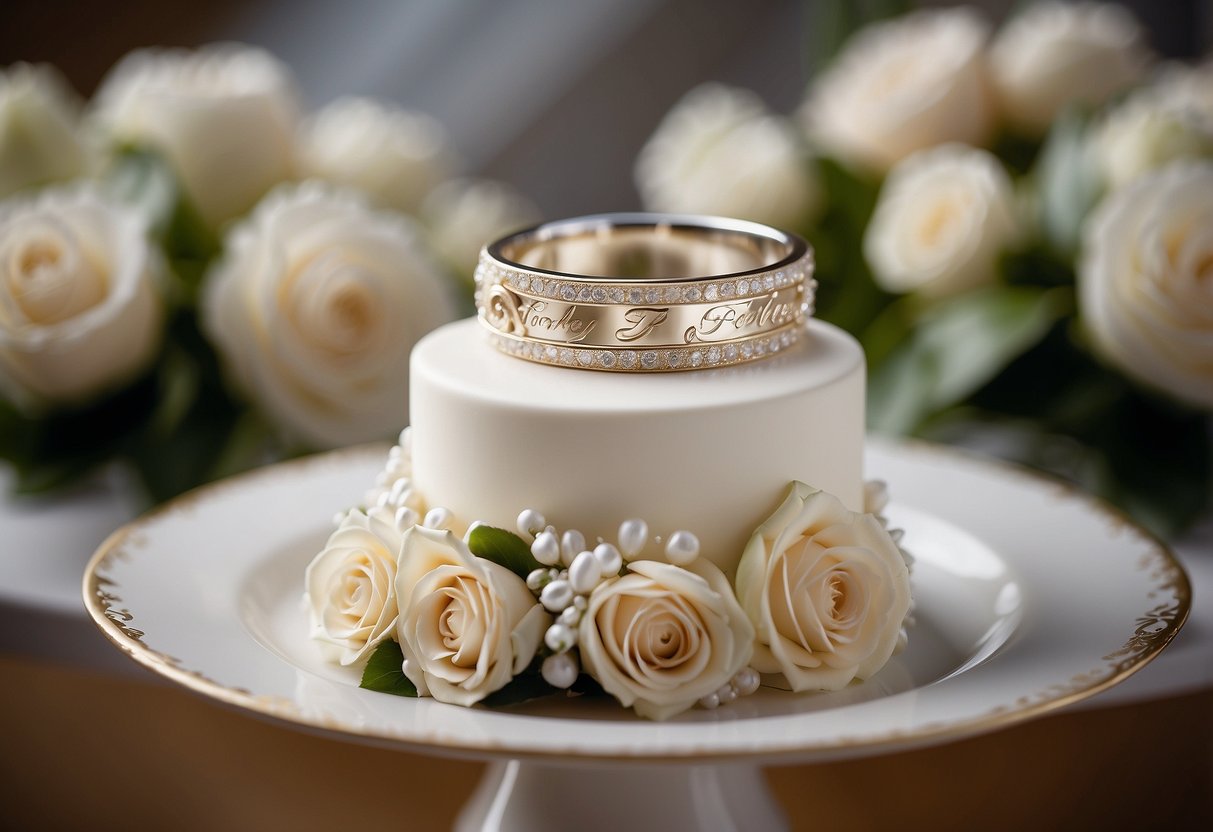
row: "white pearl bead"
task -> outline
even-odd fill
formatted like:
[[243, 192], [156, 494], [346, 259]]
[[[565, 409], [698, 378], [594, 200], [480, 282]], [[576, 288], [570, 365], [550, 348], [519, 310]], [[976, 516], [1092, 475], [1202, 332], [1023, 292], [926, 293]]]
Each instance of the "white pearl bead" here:
[[531, 546], [531, 551], [536, 560], [545, 565], [551, 566], [557, 564], [560, 560], [560, 544], [553, 532], [549, 531], [544, 531], [537, 536]]
[[584, 612], [588, 606], [588, 602], [586, 596], [575, 596], [573, 600], [573, 607], [579, 611]]
[[544, 641], [548, 648], [558, 653], [567, 651], [576, 644], [576, 630], [562, 623], [555, 623], [548, 628], [545, 634]]
[[526, 509], [519, 514], [517, 520], [517, 528], [520, 533], [525, 536], [536, 536], [545, 529], [546, 521], [543, 515], [533, 509]]
[[674, 532], [669, 538], [665, 547], [666, 555], [670, 563], [679, 566], [686, 566], [695, 560], [699, 553], [699, 541], [693, 533], [683, 530]]
[[533, 570], [529, 573], [526, 579], [526, 583], [529, 589], [533, 592], [539, 591], [552, 580], [551, 569], [543, 568]]
[[593, 552], [603, 577], [611, 577], [616, 576], [622, 566], [622, 556], [617, 547], [610, 543], [603, 542], [594, 548]]
[[394, 517], [394, 522], [397, 529], [403, 531], [417, 524], [418, 516], [417, 512], [406, 506], [401, 506], [396, 511]]
[[572, 588], [567, 580], [558, 579], [552, 581], [543, 587], [540, 598], [542, 605], [551, 612], [558, 613], [568, 606], [573, 599], [574, 594]]
[[563, 610], [559, 617], [559, 622], [575, 629], [579, 625], [582, 615], [582, 611], [571, 605]]
[[757, 691], [760, 685], [761, 681], [759, 674], [752, 667], [745, 667], [734, 676], [732, 682], [740, 695], [750, 695]]
[[411, 427], [405, 427], [400, 433], [398, 439], [399, 446], [406, 452], [411, 451], [412, 441], [412, 431]]
[[545, 658], [541, 666], [541, 674], [546, 682], [556, 688], [567, 689], [576, 681], [579, 671], [577, 660], [568, 652], [552, 654]]
[[393, 505], [401, 503], [407, 492], [410, 492], [409, 496], [411, 496], [410, 481], [408, 478], [399, 478], [393, 485], [390, 491], [390, 501]]
[[437, 507], [430, 510], [426, 515], [423, 524], [424, 526], [435, 529], [445, 529], [451, 520], [451, 513], [448, 509], [441, 507]]
[[574, 558], [569, 568], [569, 581], [575, 593], [579, 595], [588, 594], [597, 584], [601, 578], [601, 569], [598, 561], [592, 551], [583, 551]]
[[569, 566], [577, 555], [585, 549], [586, 543], [584, 536], [581, 532], [575, 529], [569, 529], [564, 532], [561, 539], [561, 560], [565, 566]]
[[618, 536], [618, 547], [621, 551], [624, 558], [631, 559], [640, 553], [648, 539], [648, 527], [643, 519], [634, 518], [623, 521], [620, 526]]
[[737, 693], [731, 685], [727, 684], [716, 691], [715, 695], [719, 703], [723, 705], [731, 703], [737, 699]]
[[706, 709], [714, 709], [718, 707], [720, 703], [716, 693], [711, 693], [703, 697], [699, 700], [699, 704]]

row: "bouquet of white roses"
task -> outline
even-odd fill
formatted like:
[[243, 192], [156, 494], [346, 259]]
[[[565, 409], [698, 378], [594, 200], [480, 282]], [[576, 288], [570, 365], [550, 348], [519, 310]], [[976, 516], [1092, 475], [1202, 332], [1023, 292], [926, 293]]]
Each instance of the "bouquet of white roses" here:
[[152, 500], [161, 500], [209, 479], [292, 453], [390, 437], [407, 418], [407, 360], [413, 343], [468, 304], [471, 275], [481, 244], [507, 230], [536, 220], [536, 208], [505, 184], [455, 178], [461, 163], [441, 125], [431, 117], [370, 99], [342, 98], [307, 116], [301, 112], [290, 70], [263, 49], [221, 43], [196, 50], [138, 50], [113, 67], [91, 102], [84, 106], [50, 66], [16, 65], [0, 72], [0, 458], [14, 466], [18, 491], [54, 489], [103, 462], [118, 459], [134, 467]]
[[[1121, 6], [1043, 2], [1022, 10], [995, 32], [974, 9], [958, 8], [915, 12], [868, 25], [846, 38], [813, 79], [798, 114], [778, 116], [749, 92], [712, 84], [690, 91], [659, 126], [636, 162], [637, 183], [646, 204], [654, 209], [732, 214], [801, 230], [818, 249], [818, 315], [850, 330], [863, 341], [870, 365], [869, 422], [876, 431], [923, 436], [976, 446], [1063, 475], [1101, 494], [1163, 534], [1178, 533], [1209, 506], [1213, 477], [1209, 413], [1213, 408], [1213, 66], [1166, 64], [1152, 56], [1138, 23]], [[853, 6], [834, 4], [836, 12], [854, 14]]]

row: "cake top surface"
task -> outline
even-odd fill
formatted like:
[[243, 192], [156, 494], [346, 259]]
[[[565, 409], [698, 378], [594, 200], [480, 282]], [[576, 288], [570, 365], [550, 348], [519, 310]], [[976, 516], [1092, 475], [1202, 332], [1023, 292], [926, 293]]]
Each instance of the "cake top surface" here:
[[638, 405], [650, 410], [724, 407], [739, 400], [754, 401], [779, 398], [806, 389], [826, 386], [846, 378], [864, 360], [861, 347], [850, 335], [826, 322], [811, 320], [804, 338], [780, 355], [743, 365], [687, 372], [650, 374], [613, 373], [535, 364], [497, 352], [487, 342], [487, 334], [476, 319], [470, 318], [445, 325], [423, 338], [413, 351], [411, 372], [415, 385], [422, 379], [429, 385], [473, 394], [486, 400], [521, 406], [531, 402], [545, 410], [563, 408], [572, 411], [635, 410]]

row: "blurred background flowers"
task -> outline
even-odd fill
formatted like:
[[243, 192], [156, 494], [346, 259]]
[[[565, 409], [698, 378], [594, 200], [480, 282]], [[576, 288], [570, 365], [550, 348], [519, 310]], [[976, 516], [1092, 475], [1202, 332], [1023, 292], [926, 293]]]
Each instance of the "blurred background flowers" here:
[[1057, 473], [1105, 496], [1165, 535], [1181, 531], [1210, 506], [1213, 391], [1213, 65], [1202, 61], [1213, 25], [1207, 3], [996, 3], [918, 7], [895, 0], [737, 3], [660, 0], [430, 4], [225, 2], [170, 12], [139, 0], [101, 12], [73, 6], [70, 27], [53, 28], [36, 4], [12, 4], [0, 40], [0, 312], [0, 449], [23, 492], [57, 488], [107, 461], [120, 460], [155, 501], [212, 478], [294, 453], [393, 435], [406, 416], [408, 350], [428, 329], [470, 311], [468, 281], [478, 246], [503, 231], [547, 217], [632, 208], [729, 214], [784, 226], [807, 235], [818, 249], [819, 315], [855, 333], [869, 354], [871, 429], [972, 446]]

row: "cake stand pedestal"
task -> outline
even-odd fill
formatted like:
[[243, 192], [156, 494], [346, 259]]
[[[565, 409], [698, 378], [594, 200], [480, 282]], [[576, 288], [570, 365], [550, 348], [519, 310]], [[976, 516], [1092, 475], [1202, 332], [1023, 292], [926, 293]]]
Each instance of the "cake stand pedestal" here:
[[607, 829], [616, 830], [660, 829], [664, 832], [740, 832], [744, 830], [786, 830], [786, 820], [757, 765], [683, 765], [607, 764], [598, 766], [552, 765], [516, 760], [493, 762], [455, 824], [457, 832], [553, 832], [574, 827], [585, 830]]

